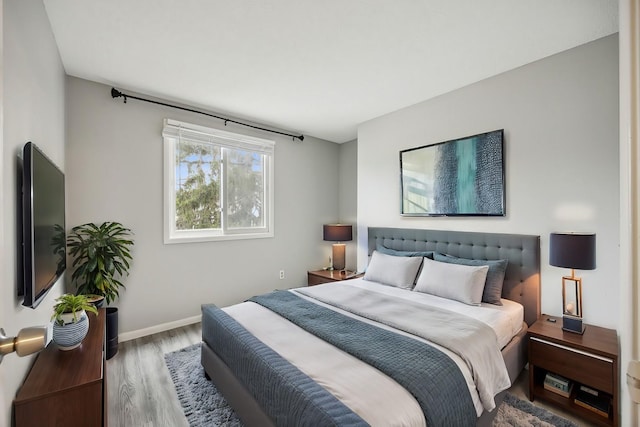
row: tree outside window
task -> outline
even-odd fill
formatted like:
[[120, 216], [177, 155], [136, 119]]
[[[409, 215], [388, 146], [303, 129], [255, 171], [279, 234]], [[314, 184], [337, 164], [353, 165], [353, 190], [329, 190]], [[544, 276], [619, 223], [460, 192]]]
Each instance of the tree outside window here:
[[230, 238], [272, 237], [272, 190], [273, 172], [272, 168], [273, 150], [272, 142], [207, 128], [208, 133], [202, 133], [202, 127], [195, 127], [192, 133], [185, 131], [185, 124], [171, 126], [172, 121], [167, 120], [163, 134], [165, 141], [165, 175], [165, 186], [170, 183], [170, 188], [165, 188], [170, 205], [165, 207], [165, 238], [166, 243], [200, 240], [220, 240]]

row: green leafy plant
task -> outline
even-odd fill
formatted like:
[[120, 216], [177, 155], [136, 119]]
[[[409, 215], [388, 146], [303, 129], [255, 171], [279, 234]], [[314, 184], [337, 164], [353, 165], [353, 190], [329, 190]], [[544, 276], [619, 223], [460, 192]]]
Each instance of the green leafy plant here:
[[132, 231], [117, 222], [105, 222], [99, 226], [93, 223], [89, 223], [74, 227], [67, 237], [67, 245], [69, 249], [69, 255], [74, 258], [72, 265], [74, 269], [72, 276], [72, 281], [77, 286], [78, 294], [94, 294], [104, 296], [108, 304], [118, 297], [120, 288], [125, 288], [124, 284], [118, 279], [127, 274], [132, 260], [130, 249], [134, 243], [130, 238]]
[[77, 313], [83, 310], [97, 314], [98, 312], [94, 305], [89, 302], [88, 297], [84, 295], [65, 294], [56, 299], [56, 303], [54, 306], [54, 312], [50, 320], [54, 320], [60, 325], [64, 324], [62, 317], [62, 314], [69, 313], [73, 313], [73, 322], [78, 322]]

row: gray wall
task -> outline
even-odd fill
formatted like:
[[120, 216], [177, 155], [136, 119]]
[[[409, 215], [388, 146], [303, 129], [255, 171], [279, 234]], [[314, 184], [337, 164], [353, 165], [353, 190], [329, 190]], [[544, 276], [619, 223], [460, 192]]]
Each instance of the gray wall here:
[[[67, 83], [68, 134], [67, 145], [68, 226], [110, 220], [120, 221], [135, 232], [134, 262], [131, 274], [125, 281], [127, 287], [118, 301], [121, 334], [179, 321], [199, 315], [201, 303], [213, 303], [222, 306], [242, 301], [250, 296], [278, 288], [306, 285], [306, 271], [323, 265], [328, 244], [322, 241], [322, 224], [338, 218], [339, 145], [307, 136], [303, 143], [271, 134], [250, 132], [245, 128], [229, 126], [225, 128], [221, 120], [133, 100], [126, 103], [110, 97], [110, 87], [69, 76]], [[206, 126], [247, 133], [275, 140], [275, 238], [163, 245], [163, 142], [161, 134], [164, 117]], [[285, 270], [285, 280], [278, 279], [280, 269]]]
[[342, 223], [353, 224], [353, 241], [348, 243], [346, 247], [346, 268], [352, 270], [357, 270], [357, 165], [357, 140], [353, 140], [340, 145], [339, 162], [339, 183], [340, 187], [338, 195], [339, 199], [339, 216], [338, 220]]
[[[366, 226], [389, 226], [532, 234], [541, 235], [542, 285], [542, 312], [561, 315], [561, 277], [571, 270], [548, 266], [548, 241], [550, 231], [588, 231], [597, 233], [597, 270], [577, 272], [584, 280], [584, 316], [586, 321], [607, 327], [617, 327], [619, 276], [619, 246], [618, 51], [617, 34], [550, 57], [362, 124], [358, 132], [358, 223], [360, 231], [358, 261], [361, 269], [366, 263]], [[399, 215], [399, 151], [405, 149], [501, 128], [505, 129], [507, 215], [503, 218], [408, 218]]]
[[[64, 91], [65, 75], [42, 2], [37, 0], [19, 1], [0, 1], [2, 12], [2, 94], [0, 98], [2, 117], [2, 139], [0, 145], [1, 176], [0, 195], [2, 209], [0, 215], [2, 248], [0, 252], [0, 325], [8, 335], [13, 336], [23, 327], [48, 324], [55, 298], [62, 293], [63, 287], [58, 283], [35, 310], [21, 306], [22, 299], [17, 296], [18, 231], [16, 210], [19, 198], [17, 187], [18, 183], [18, 159], [24, 144], [28, 141], [33, 141], [61, 168], [65, 170], [65, 95]], [[11, 403], [28, 370], [34, 356], [20, 358], [15, 353], [4, 357], [0, 369], [0, 425], [10, 425]]]

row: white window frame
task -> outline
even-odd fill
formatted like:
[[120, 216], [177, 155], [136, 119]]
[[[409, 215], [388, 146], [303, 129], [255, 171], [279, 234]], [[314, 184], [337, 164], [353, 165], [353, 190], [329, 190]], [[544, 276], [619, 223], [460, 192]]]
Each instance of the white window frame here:
[[[164, 156], [164, 244], [212, 241], [265, 238], [274, 237], [274, 163], [275, 141], [243, 135], [169, 119], [165, 119], [163, 128]], [[260, 228], [226, 229], [226, 201], [224, 179], [226, 175], [226, 163], [223, 159], [222, 169], [223, 183], [221, 188], [222, 196], [222, 204], [221, 229], [176, 230], [176, 199], [175, 152], [177, 144], [180, 140], [202, 143], [208, 143], [227, 148], [238, 149], [244, 149], [264, 154], [264, 168], [265, 178], [264, 182], [265, 226]]]

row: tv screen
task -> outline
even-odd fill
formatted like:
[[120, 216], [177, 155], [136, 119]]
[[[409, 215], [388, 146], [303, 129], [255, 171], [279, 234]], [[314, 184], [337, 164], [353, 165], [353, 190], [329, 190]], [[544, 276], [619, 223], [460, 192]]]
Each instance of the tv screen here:
[[505, 216], [505, 189], [503, 147], [503, 129], [485, 133], [400, 151], [401, 191], [401, 214], [405, 216]]
[[40, 303], [46, 294], [54, 285], [66, 269], [65, 198], [65, 189], [64, 174], [35, 144], [29, 142], [24, 145], [23, 154], [22, 210], [24, 300], [23, 305], [34, 308]]

